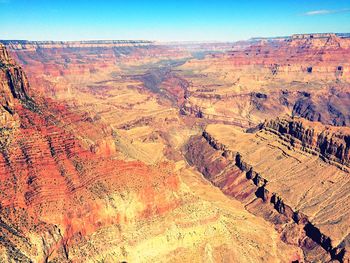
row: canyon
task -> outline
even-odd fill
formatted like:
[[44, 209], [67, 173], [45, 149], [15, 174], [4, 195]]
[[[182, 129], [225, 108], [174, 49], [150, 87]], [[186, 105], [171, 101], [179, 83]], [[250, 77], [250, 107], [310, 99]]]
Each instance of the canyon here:
[[332, 261], [349, 262], [350, 240], [349, 222], [350, 116], [350, 38], [337, 34], [305, 35], [278, 38], [256, 39], [230, 43], [163, 43], [151, 41], [30, 41], [12, 40], [0, 41], [0, 221], [0, 262], [328, 262]]
[[349, 226], [348, 214], [349, 184], [348, 171], [344, 171], [335, 165], [328, 165], [314, 153], [318, 150], [313, 152], [298, 147], [296, 142], [294, 147], [284, 138], [285, 134], [278, 132], [267, 127], [255, 133], [245, 133], [229, 125], [219, 124], [210, 124], [201, 136], [194, 136], [187, 147], [186, 155], [189, 162], [197, 167], [213, 184], [221, 189], [225, 194], [241, 201], [249, 212], [261, 216], [267, 220], [273, 222], [287, 243], [296, 244], [302, 247], [306, 246], [305, 253], [307, 259], [312, 262], [327, 258], [326, 254], [321, 251], [311, 243], [315, 242], [329, 252], [329, 258], [344, 260], [349, 257], [345, 252], [345, 248], [349, 242], [348, 230]]
[[[317, 38], [285, 38], [274, 40], [255, 40], [246, 47], [239, 45], [231, 51], [210, 56], [203, 60], [190, 60], [180, 67], [191, 84], [188, 88], [187, 100], [183, 110], [191, 114], [199, 114], [208, 119], [219, 119], [224, 122], [247, 127], [258, 124], [267, 119], [274, 118], [284, 113], [289, 115], [302, 117], [312, 121], [316, 121], [337, 126], [349, 126], [349, 91], [348, 87], [349, 79], [349, 59], [350, 39], [331, 34], [327, 37]], [[188, 70], [194, 73], [186, 76]]]

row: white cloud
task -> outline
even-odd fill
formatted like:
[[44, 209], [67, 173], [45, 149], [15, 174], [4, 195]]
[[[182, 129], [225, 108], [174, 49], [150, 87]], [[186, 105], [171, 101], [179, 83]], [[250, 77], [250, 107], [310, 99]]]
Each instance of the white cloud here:
[[322, 15], [333, 14], [342, 13], [346, 13], [350, 12], [350, 8], [344, 8], [346, 9], [331, 10], [327, 9], [321, 10], [315, 10], [309, 11], [305, 13], [303, 14], [307, 16]]

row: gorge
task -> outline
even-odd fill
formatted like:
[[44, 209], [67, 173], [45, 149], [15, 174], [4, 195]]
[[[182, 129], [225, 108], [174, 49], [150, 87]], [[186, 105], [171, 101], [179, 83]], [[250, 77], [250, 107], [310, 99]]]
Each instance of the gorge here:
[[153, 41], [30, 41], [12, 40], [0, 41], [0, 191], [0, 262], [319, 262], [350, 262], [349, 180], [350, 158], [350, 37], [338, 34], [302, 34], [289, 37], [252, 39], [238, 42], [164, 43]]

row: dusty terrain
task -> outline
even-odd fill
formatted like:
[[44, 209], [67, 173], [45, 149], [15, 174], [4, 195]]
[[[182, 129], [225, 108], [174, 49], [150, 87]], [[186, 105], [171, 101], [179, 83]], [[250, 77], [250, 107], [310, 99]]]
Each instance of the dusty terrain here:
[[41, 42], [9, 41], [0, 46], [1, 137], [0, 174], [0, 261], [11, 262], [223, 262], [308, 262], [336, 260], [348, 261], [349, 231], [348, 208], [349, 188], [349, 122], [349, 40], [335, 35], [327, 35], [311, 39], [307, 36], [272, 40], [253, 40], [236, 43], [170, 43], [166, 44], [144, 41]]

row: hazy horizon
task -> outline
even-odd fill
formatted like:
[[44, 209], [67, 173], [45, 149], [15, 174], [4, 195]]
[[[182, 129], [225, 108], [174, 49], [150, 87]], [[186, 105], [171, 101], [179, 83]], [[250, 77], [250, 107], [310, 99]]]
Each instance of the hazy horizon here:
[[61, 40], [63, 39], [44, 39], [40, 40], [34, 39], [9, 39], [11, 38], [5, 39], [1, 38], [0, 41], [18, 41], [41, 42], [67, 42], [88, 41], [86, 42], [92, 41], [90, 42], [97, 41], [148, 41], [158, 43], [223, 43], [228, 42], [226, 43], [234, 42], [243, 41], [256, 38], [271, 38], [288, 37], [297, 34], [329, 34], [327, 33], [334, 34], [342, 34], [347, 33], [345, 34], [350, 34], [350, 30], [349, 32], [301, 32], [295, 33], [288, 35], [282, 35], [260, 36], [252, 36], [248, 38], [243, 39], [231, 40], [175, 40], [168, 40], [146, 39], [92, 39], [74, 39], [76, 40], [67, 39]]

